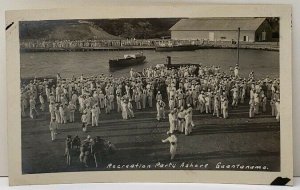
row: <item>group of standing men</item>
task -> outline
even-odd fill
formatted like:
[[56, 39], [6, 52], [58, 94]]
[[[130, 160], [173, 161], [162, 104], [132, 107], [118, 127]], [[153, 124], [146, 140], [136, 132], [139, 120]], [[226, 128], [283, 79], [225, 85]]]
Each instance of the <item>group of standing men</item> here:
[[124, 120], [130, 119], [135, 117], [134, 111], [140, 111], [151, 108], [156, 104], [156, 117], [159, 121], [166, 118], [166, 110], [169, 111], [168, 115], [170, 126], [168, 133], [173, 135], [175, 131], [179, 131], [189, 135], [194, 127], [193, 117], [193, 112], [208, 114], [225, 119], [229, 117], [229, 109], [233, 109], [249, 100], [249, 117], [252, 118], [256, 115], [267, 111], [270, 104], [272, 116], [279, 120], [280, 118], [280, 83], [278, 78], [272, 80], [268, 76], [263, 79], [257, 80], [252, 71], [247, 78], [242, 78], [239, 73], [239, 67], [237, 64], [234, 68], [230, 68], [228, 73], [222, 72], [219, 66], [200, 66], [191, 65], [172, 68], [162, 65], [157, 66], [144, 69], [142, 73], [136, 72], [131, 69], [128, 77], [124, 77], [116, 78], [102, 74], [97, 76], [84, 77], [83, 75], [69, 79], [64, 79], [58, 74], [56, 80], [45, 79], [43, 80], [34, 79], [23, 85], [21, 91], [21, 104], [22, 116], [26, 116], [26, 111], [29, 106], [29, 117], [36, 118], [39, 114], [37, 107], [39, 104], [41, 112], [44, 112], [47, 104], [49, 103], [49, 110], [51, 123], [50, 126], [52, 140], [55, 140], [56, 129], [58, 128], [58, 124], [63, 124], [76, 121], [75, 113], [81, 114], [82, 131], [87, 131], [87, 126], [95, 127], [99, 125], [99, 119], [102, 112], [109, 114], [113, 111], [119, 112]]

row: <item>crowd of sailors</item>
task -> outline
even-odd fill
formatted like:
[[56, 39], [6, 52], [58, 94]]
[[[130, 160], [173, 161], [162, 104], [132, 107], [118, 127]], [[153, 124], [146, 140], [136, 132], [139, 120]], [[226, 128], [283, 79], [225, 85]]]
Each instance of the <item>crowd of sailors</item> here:
[[[280, 82], [278, 78], [271, 79], [268, 75], [262, 79], [257, 79], [254, 72], [250, 72], [248, 77], [241, 77], [239, 73], [239, 65], [232, 67], [226, 72], [222, 72], [219, 66], [201, 66], [190, 65], [177, 68], [169, 68], [163, 65], [159, 65], [155, 67], [146, 68], [141, 72], [137, 72], [132, 69], [130, 71], [129, 76], [116, 78], [111, 75], [107, 76], [103, 74], [96, 76], [86, 76], [82, 75], [78, 77], [73, 76], [71, 79], [63, 79], [58, 73], [56, 79], [34, 79], [21, 85], [21, 109], [23, 118], [27, 116], [33, 119], [37, 117], [39, 113], [48, 111], [50, 116], [50, 123], [51, 139], [55, 141], [58, 125], [68, 123], [81, 122], [83, 132], [86, 132], [90, 126], [95, 127], [99, 126], [99, 116], [102, 114], [109, 114], [113, 112], [120, 112], [120, 118], [126, 120], [135, 118], [135, 112], [139, 112], [147, 109], [155, 108], [156, 112], [156, 119], [160, 121], [168, 118], [170, 127], [167, 133], [171, 136], [161, 142], [170, 142], [170, 147], [171, 159], [173, 159], [176, 153], [177, 139], [175, 133], [180, 132], [189, 135], [195, 125], [193, 119], [193, 113], [207, 114], [216, 117], [226, 119], [230, 117], [230, 109], [235, 109], [241, 104], [248, 105], [249, 114], [249, 118], [255, 118], [255, 116], [270, 110], [270, 114], [279, 121], [280, 119]], [[75, 117], [75, 112], [80, 113], [81, 119]]]

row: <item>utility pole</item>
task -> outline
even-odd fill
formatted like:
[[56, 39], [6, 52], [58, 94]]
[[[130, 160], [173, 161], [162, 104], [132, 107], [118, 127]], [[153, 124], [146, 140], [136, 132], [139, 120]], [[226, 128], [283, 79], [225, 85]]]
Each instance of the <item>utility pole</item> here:
[[238, 27], [238, 34], [237, 47], [237, 63], [239, 66], [239, 48], [240, 34], [240, 27]]

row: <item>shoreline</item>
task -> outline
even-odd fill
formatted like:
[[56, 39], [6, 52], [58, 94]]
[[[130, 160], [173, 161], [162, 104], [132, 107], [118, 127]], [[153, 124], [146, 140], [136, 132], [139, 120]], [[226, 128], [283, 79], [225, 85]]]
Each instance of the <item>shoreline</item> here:
[[[117, 46], [113, 47], [90, 47], [70, 48], [20, 48], [20, 52], [71, 52], [77, 52], [96, 51], [127, 51], [148, 50], [156, 50], [156, 46], [126, 46], [124, 47]], [[240, 49], [260, 50], [267, 51], [279, 51], [279, 47], [264, 46], [253, 44], [241, 44]], [[199, 47], [195, 50], [206, 49], [237, 49], [237, 47], [229, 45], [199, 45]], [[193, 50], [186, 50], [189, 51], [195, 51]], [[173, 50], [167, 50], [170, 52]]]

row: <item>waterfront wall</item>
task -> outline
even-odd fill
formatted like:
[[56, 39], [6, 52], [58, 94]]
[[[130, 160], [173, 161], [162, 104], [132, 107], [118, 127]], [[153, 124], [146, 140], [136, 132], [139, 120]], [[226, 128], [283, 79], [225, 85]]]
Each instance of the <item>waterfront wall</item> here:
[[[166, 39], [162, 40], [160, 39], [138, 40], [132, 39], [130, 40], [77, 40], [73, 41], [67, 40], [25, 40], [20, 42], [20, 51], [33, 51], [31, 52], [48, 51], [111, 51], [134, 50], [154, 50], [156, 46], [167, 45], [195, 45], [199, 46], [199, 49], [222, 48], [237, 48], [237, 41], [211, 41], [203, 39], [199, 40], [172, 40]], [[258, 49], [275, 51], [279, 51], [279, 42], [240, 42], [240, 48], [245, 49]]]

